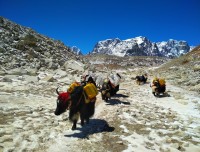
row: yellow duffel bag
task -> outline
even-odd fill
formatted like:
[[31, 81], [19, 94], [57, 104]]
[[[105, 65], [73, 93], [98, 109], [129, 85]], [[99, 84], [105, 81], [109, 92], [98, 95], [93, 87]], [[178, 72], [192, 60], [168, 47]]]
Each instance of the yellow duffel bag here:
[[95, 98], [98, 94], [98, 91], [96, 87], [93, 83], [87, 83], [85, 87], [84, 85], [84, 90], [87, 95], [88, 98], [91, 99]]
[[76, 86], [80, 86], [80, 83], [76, 82], [73, 82], [67, 90], [67, 92], [71, 93], [74, 89]]
[[165, 86], [166, 82], [165, 79], [160, 78], [159, 81], [160, 86]]

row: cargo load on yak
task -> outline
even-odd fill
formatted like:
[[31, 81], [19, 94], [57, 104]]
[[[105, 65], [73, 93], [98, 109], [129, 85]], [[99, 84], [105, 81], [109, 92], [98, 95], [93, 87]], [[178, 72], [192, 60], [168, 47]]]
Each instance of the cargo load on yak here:
[[80, 83], [79, 83], [75, 81], [76, 82], [73, 82], [67, 90], [67, 92], [72, 93], [75, 87], [80, 86]]
[[114, 87], [118, 86], [120, 82], [121, 76], [117, 73], [118, 74], [111, 75], [109, 78], [110, 81], [113, 87]]
[[164, 95], [166, 90], [166, 83], [165, 79], [161, 78], [154, 78], [152, 84], [151, 88], [152, 86], [152, 94], [153, 92], [154, 96], [158, 96], [159, 98], [160, 95]]
[[165, 86], [166, 84], [166, 82], [164, 78], [157, 78], [157, 77], [153, 79], [153, 84], [157, 81], [158, 82], [160, 86]]
[[89, 100], [91, 100], [95, 98], [98, 94], [98, 91], [96, 87], [93, 83], [88, 83], [84, 86], [84, 90]]
[[165, 79], [160, 78], [159, 81], [160, 86], [165, 86], [166, 82]]

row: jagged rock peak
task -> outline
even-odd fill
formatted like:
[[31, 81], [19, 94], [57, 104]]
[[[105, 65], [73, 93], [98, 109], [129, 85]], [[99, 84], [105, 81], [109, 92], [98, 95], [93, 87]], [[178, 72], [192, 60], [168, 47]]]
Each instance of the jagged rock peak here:
[[147, 37], [139, 36], [137, 37], [124, 40], [120, 40], [119, 38], [113, 39], [109, 39], [97, 42], [92, 52], [92, 54], [104, 54], [122, 56], [160, 56], [174, 58], [172, 57], [177, 57], [188, 52], [190, 49], [190, 47], [186, 41], [179, 41], [171, 39], [166, 42], [164, 42], [166, 41], [154, 43], [156, 42], [151, 42]]
[[76, 46], [73, 46], [69, 48], [77, 55], [83, 55], [80, 49]]
[[159, 50], [163, 56], [170, 57], [177, 57], [181, 55], [185, 54], [190, 51], [193, 47], [192, 46], [190, 47], [188, 43], [186, 41], [182, 40], [178, 41], [179, 40], [169, 39], [168, 41], [158, 42], [156, 43], [159, 49]]

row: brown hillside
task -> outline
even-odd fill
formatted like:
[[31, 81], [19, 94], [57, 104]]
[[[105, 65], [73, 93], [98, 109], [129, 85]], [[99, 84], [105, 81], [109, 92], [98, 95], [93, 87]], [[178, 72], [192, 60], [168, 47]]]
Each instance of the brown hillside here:
[[176, 59], [173, 59], [159, 67], [159, 68], [152, 71], [153, 75], [163, 77], [169, 82], [169, 81], [179, 86], [181, 86], [189, 90], [200, 92], [200, 46], [198, 46], [188, 53]]
[[198, 46], [193, 49], [193, 50], [186, 54], [187, 55], [191, 56], [195, 56], [200, 57], [200, 46]]

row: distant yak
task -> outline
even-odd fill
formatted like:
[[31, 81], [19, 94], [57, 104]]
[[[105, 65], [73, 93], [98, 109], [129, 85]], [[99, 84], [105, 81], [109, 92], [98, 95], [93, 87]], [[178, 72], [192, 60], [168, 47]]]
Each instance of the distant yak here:
[[116, 94], [119, 90], [119, 85], [115, 86], [113, 86], [110, 82], [109, 80], [108, 82], [104, 82], [103, 86], [102, 84], [101, 92], [102, 100], [105, 100], [107, 103], [108, 99], [111, 99], [111, 96], [117, 95]]
[[146, 83], [147, 79], [148, 79], [147, 74], [145, 74], [141, 76], [136, 76], [135, 78], [136, 80], [136, 82], [139, 86], [142, 82], [143, 84]]

